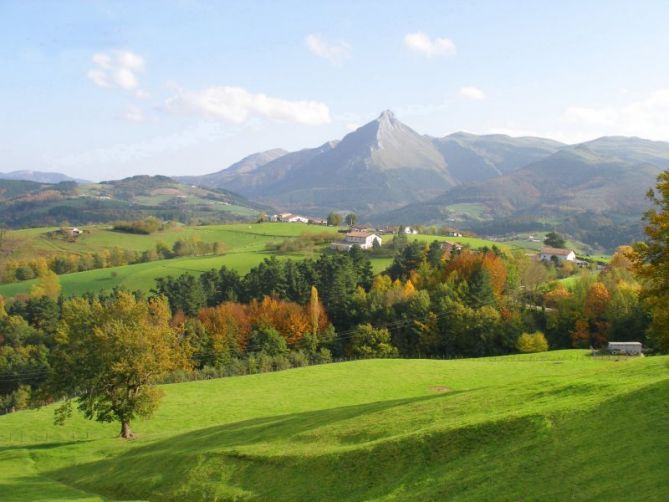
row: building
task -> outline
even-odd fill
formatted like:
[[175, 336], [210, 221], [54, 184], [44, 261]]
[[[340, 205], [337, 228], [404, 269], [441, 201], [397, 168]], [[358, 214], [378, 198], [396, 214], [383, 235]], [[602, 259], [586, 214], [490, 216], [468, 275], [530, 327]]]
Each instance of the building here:
[[302, 216], [286, 212], [287, 213], [281, 213], [272, 215], [269, 219], [274, 222], [288, 222], [293, 223], [297, 222], [302, 223], [309, 223], [309, 218]]
[[544, 247], [541, 251], [540, 256], [540, 260], [545, 261], [551, 261], [555, 257], [559, 262], [565, 261], [576, 262], [576, 255], [574, 250], [570, 249], [554, 248], [548, 247]]
[[327, 226], [327, 221], [326, 219], [316, 218], [309, 218], [308, 221], [309, 224], [316, 225]]
[[414, 235], [418, 234], [418, 231], [411, 227], [407, 226], [403, 228], [403, 231], [405, 234]]
[[607, 348], [608, 352], [615, 354], [632, 355], [642, 355], [642, 346], [641, 342], [609, 342]]
[[331, 243], [331, 249], [339, 251], [349, 251], [354, 245], [358, 245], [362, 249], [371, 249], [374, 245], [375, 240], [380, 246], [382, 243], [382, 238], [374, 233], [362, 231], [352, 231], [347, 233], [345, 239], [342, 241]]

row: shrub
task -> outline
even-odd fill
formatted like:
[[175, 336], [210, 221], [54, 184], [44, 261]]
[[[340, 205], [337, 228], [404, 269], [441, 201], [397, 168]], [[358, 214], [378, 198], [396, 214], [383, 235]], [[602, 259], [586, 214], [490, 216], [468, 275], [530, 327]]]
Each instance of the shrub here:
[[546, 338], [542, 332], [538, 331], [534, 333], [524, 333], [518, 338], [517, 345], [518, 350], [523, 353], [534, 353], [547, 351], [549, 348]]

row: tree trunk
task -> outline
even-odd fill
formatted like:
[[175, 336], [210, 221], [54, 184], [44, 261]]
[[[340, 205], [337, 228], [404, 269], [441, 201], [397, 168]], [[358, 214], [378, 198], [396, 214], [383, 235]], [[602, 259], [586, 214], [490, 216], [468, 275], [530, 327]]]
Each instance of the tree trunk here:
[[130, 439], [134, 437], [134, 435], [130, 429], [130, 426], [128, 421], [122, 421], [121, 430], [121, 437], [125, 439]]

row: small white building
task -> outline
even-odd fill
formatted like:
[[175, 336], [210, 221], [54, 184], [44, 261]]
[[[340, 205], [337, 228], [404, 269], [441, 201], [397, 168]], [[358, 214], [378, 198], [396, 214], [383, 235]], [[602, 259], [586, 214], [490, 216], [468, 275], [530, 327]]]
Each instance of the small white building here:
[[553, 256], [554, 257], [561, 262], [564, 261], [576, 262], [576, 255], [574, 250], [570, 249], [554, 248], [548, 247], [544, 247], [541, 251], [540, 256], [540, 260], [545, 261], [551, 261]]
[[607, 348], [609, 353], [628, 355], [642, 355], [642, 346], [641, 342], [609, 342]]
[[378, 242], [378, 245], [382, 245], [382, 238], [374, 233], [359, 231], [352, 231], [347, 233], [344, 241], [335, 242], [331, 244], [331, 249], [342, 251], [349, 251], [354, 245], [358, 245], [362, 249], [371, 249], [374, 245], [374, 241]]
[[403, 231], [405, 234], [414, 235], [418, 234], [418, 231], [411, 227], [407, 226], [403, 228]]

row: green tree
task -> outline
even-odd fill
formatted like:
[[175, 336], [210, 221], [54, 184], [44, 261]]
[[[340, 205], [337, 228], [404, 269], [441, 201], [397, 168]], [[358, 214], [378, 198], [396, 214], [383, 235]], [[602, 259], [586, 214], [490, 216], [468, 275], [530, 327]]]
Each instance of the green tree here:
[[523, 353], [534, 353], [547, 351], [549, 347], [546, 339], [543, 333], [539, 332], [533, 333], [524, 333], [518, 338], [517, 345], [518, 350]]
[[330, 226], [340, 226], [341, 222], [341, 215], [333, 211], [328, 215], [327, 220], [327, 225]]
[[189, 367], [189, 348], [170, 325], [171, 316], [167, 300], [161, 297], [149, 301], [139, 300], [128, 292], [120, 292], [106, 301], [77, 298], [65, 301], [63, 305], [62, 328], [51, 356], [53, 369], [50, 385], [54, 397], [66, 397], [65, 403], [56, 410], [56, 421], [61, 424], [70, 414], [73, 399], [86, 418], [102, 422], [121, 422], [121, 438], [133, 437], [130, 427], [131, 421], [139, 416], [148, 418], [158, 406], [162, 393], [154, 383], [171, 371]]
[[360, 357], [372, 358], [393, 357], [398, 355], [398, 350], [391, 343], [391, 339], [389, 331], [385, 328], [378, 329], [373, 328], [371, 324], [361, 324], [355, 328], [352, 334], [350, 350], [352, 355]]
[[645, 279], [642, 296], [646, 301], [652, 313], [652, 318], [648, 334], [649, 339], [661, 352], [669, 352], [669, 169], [658, 176], [655, 190], [651, 189], [646, 196], [656, 205], [645, 214], [646, 225], [644, 230], [646, 235], [645, 241], [635, 246], [636, 253], [635, 264], [638, 274]]
[[544, 243], [547, 246], [557, 248], [565, 248], [566, 243], [564, 238], [555, 232], [549, 232], [546, 236]]
[[345, 223], [350, 226], [355, 225], [357, 222], [357, 215], [354, 213], [348, 213], [345, 217]]

